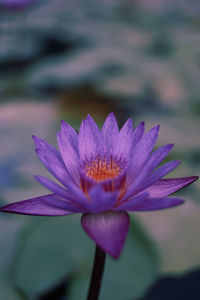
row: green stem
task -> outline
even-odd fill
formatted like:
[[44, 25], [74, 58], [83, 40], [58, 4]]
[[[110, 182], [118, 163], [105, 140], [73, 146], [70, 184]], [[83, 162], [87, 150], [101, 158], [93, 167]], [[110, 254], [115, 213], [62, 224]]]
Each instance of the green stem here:
[[92, 273], [89, 290], [88, 293], [87, 300], [97, 300], [99, 296], [101, 285], [103, 274], [104, 270], [105, 262], [106, 255], [104, 251], [96, 245], [96, 249], [95, 256]]

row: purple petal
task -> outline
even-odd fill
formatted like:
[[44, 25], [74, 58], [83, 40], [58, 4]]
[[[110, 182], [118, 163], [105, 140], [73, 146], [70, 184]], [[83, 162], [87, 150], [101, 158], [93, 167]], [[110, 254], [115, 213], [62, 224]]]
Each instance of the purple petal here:
[[147, 168], [147, 172], [150, 172], [158, 166], [164, 159], [169, 153], [173, 147], [173, 144], [169, 144], [164, 146], [163, 146], [159, 148], [151, 154], [149, 158], [144, 167], [146, 170]]
[[66, 142], [68, 146], [73, 148], [78, 157], [79, 155], [78, 137], [76, 130], [67, 123], [63, 121], [61, 121], [61, 134], [63, 135], [64, 143]]
[[166, 163], [160, 167], [155, 170], [147, 179], [145, 183], [143, 183], [143, 189], [148, 187], [153, 184], [160, 179], [165, 176], [177, 167], [180, 163], [180, 161], [179, 160], [175, 160]]
[[144, 133], [144, 126], [145, 126], [144, 122], [141, 122], [134, 130], [132, 136], [132, 149], [133, 151], [135, 147], [142, 137]]
[[100, 130], [92, 118], [88, 115], [87, 119], [82, 121], [79, 132], [79, 151], [81, 160], [91, 159], [91, 157], [95, 157], [103, 152], [103, 142], [102, 135]]
[[102, 135], [104, 142], [105, 146], [107, 149], [109, 151], [114, 149], [114, 145], [116, 140], [118, 136], [119, 131], [118, 126], [116, 119], [114, 115], [114, 113], [110, 113], [106, 119], [103, 125], [102, 130]]
[[34, 176], [36, 180], [48, 189], [54, 193], [59, 195], [64, 198], [68, 200], [74, 201], [74, 198], [73, 198], [71, 193], [70, 193], [65, 189], [61, 187], [61, 186], [47, 178], [43, 176]]
[[79, 204], [82, 207], [86, 208], [88, 204], [88, 200], [86, 196], [80, 188], [76, 186], [71, 185], [69, 188], [69, 191], [74, 199], [75, 199], [75, 202]]
[[59, 201], [54, 194], [48, 194], [50, 195], [46, 195], [39, 197], [30, 199], [17, 202], [6, 205], [0, 208], [0, 211], [11, 213], [22, 214], [28, 215], [49, 216], [59, 216], [71, 214], [74, 212], [68, 210], [69, 207], [68, 207], [67, 203], [61, 207], [61, 205], [57, 207], [48, 204], [47, 202], [52, 200], [56, 201], [56, 198]]
[[153, 198], [156, 197], [164, 197], [169, 195], [177, 191], [190, 184], [198, 179], [198, 176], [191, 176], [193, 177], [178, 178], [162, 179], [156, 182], [147, 189], [144, 191], [148, 192], [149, 196]]
[[129, 217], [127, 213], [122, 211], [116, 212], [108, 211], [110, 212], [106, 212], [97, 214], [83, 214], [81, 220], [82, 227], [94, 242], [106, 252], [110, 254], [114, 258], [118, 258], [122, 250], [125, 241], [129, 226]]
[[168, 162], [163, 165], [157, 169], [152, 173], [149, 176], [144, 176], [143, 175], [143, 171], [144, 171], [144, 174], [146, 175], [145, 170], [141, 171], [141, 175], [139, 176], [138, 177], [129, 188], [128, 191], [123, 198], [125, 199], [144, 190], [166, 175], [170, 172], [177, 167], [180, 162], [181, 161], [174, 161]]
[[79, 203], [64, 199], [64, 198], [56, 194], [50, 194], [53, 196], [44, 199], [44, 202], [53, 207], [61, 209], [66, 209], [74, 213], [79, 212], [86, 212], [86, 210], [82, 207], [79, 204]]
[[131, 210], [132, 207], [138, 203], [140, 203], [140, 201], [142, 201], [148, 198], [149, 194], [145, 192], [143, 193], [142, 193], [130, 199], [124, 201], [119, 204], [115, 209], [117, 211], [121, 210], [125, 210], [127, 211]]
[[33, 135], [33, 139], [35, 143], [36, 147], [36, 152], [38, 155], [40, 159], [48, 170], [64, 185], [68, 186], [68, 182], [69, 178], [67, 171], [61, 156], [59, 152], [53, 147], [49, 144], [43, 140]]
[[70, 174], [72, 178], [76, 183], [80, 182], [80, 178], [78, 170], [79, 170], [79, 159], [78, 154], [79, 156], [78, 143], [78, 136], [75, 130], [69, 125], [63, 121], [61, 123], [61, 134], [59, 131], [57, 136], [58, 146], [59, 148], [64, 162], [69, 174]]
[[89, 212], [94, 213], [99, 213], [108, 210], [112, 209], [112, 208], [115, 204], [117, 200], [118, 192], [108, 192], [104, 191], [102, 187], [98, 184], [99, 185], [94, 185], [89, 192], [90, 201], [89, 199], [87, 208]]
[[70, 176], [69, 176], [61, 156], [59, 152], [53, 147], [41, 139], [38, 138], [34, 136], [33, 138], [35, 142], [36, 146], [36, 151], [39, 157], [48, 170], [73, 194], [77, 199], [81, 199], [85, 197], [83, 193], [80, 189], [78, 185], [77, 185], [72, 181]]
[[131, 206], [130, 206], [128, 210], [131, 211], [147, 211], [164, 209], [179, 205], [183, 203], [184, 201], [183, 199], [175, 198], [146, 198], [142, 200], [131, 204], [133, 205]]
[[146, 161], [154, 146], [158, 137], [159, 129], [159, 125], [150, 130], [147, 134], [144, 135], [136, 146], [133, 150], [131, 164], [131, 168], [129, 171], [130, 175], [133, 179], [137, 176], [138, 172], [145, 162]]
[[[141, 182], [143, 180], [157, 167], [157, 165], [161, 163], [162, 161], [168, 154], [171, 150], [173, 146], [173, 144], [169, 144], [159, 148], [151, 154], [149, 158], [146, 162], [141, 171], [136, 178], [133, 185], [132, 186], [131, 190], [135, 189]], [[128, 181], [130, 184], [133, 180], [133, 179], [129, 172]], [[133, 167], [131, 163], [130, 165], [130, 169], [134, 168]]]
[[121, 156], [126, 157], [128, 156], [129, 157], [131, 149], [132, 149], [132, 144], [133, 126], [131, 118], [130, 120], [129, 118], [121, 129], [116, 140], [113, 151], [114, 156], [121, 157]]

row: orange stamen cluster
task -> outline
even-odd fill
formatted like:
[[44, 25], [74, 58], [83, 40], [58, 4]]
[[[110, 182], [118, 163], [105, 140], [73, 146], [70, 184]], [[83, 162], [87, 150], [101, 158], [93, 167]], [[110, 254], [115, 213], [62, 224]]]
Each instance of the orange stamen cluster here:
[[95, 180], [96, 181], [102, 181], [107, 179], [111, 179], [116, 177], [120, 174], [121, 170], [120, 166], [115, 162], [112, 158], [108, 161], [105, 159], [98, 158], [96, 159], [85, 166], [85, 171], [87, 176]]

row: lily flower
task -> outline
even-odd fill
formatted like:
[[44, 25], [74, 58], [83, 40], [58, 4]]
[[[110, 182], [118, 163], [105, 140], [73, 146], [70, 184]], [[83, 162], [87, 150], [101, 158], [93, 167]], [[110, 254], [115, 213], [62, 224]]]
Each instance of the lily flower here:
[[174, 160], [157, 167], [168, 154], [172, 148], [172, 144], [165, 145], [152, 152], [158, 136], [159, 126], [155, 126], [148, 132], [144, 133], [144, 121], [134, 129], [130, 118], [119, 131], [115, 116], [112, 112], [105, 121], [101, 131], [90, 115], [81, 122], [79, 134], [68, 124], [62, 121], [61, 130], [57, 136], [59, 151], [40, 138], [33, 136], [36, 147], [36, 153], [44, 165], [61, 184], [55, 182], [43, 176], [35, 176], [36, 180], [48, 189], [52, 193], [35, 198], [9, 204], [0, 208], [4, 212], [30, 215], [49, 216], [60, 216], [78, 213], [82, 213], [81, 225], [90, 238], [103, 250], [114, 258], [118, 258], [122, 250], [127, 234], [129, 226], [129, 216], [127, 212], [147, 211], [164, 209], [182, 204], [185, 200], [175, 197], [168, 196], [198, 179], [198, 176], [179, 178], [161, 179], [178, 166], [180, 161]]

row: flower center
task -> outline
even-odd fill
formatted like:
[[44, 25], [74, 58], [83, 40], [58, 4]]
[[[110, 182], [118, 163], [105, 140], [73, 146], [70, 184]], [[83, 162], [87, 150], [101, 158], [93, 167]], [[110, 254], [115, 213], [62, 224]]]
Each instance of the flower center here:
[[107, 179], [111, 179], [117, 177], [120, 173], [122, 170], [122, 169], [119, 164], [114, 161], [113, 158], [110, 158], [109, 162], [107, 159], [96, 158], [98, 159], [96, 159], [85, 166], [85, 172], [87, 176], [95, 180], [96, 181], [103, 181]]

